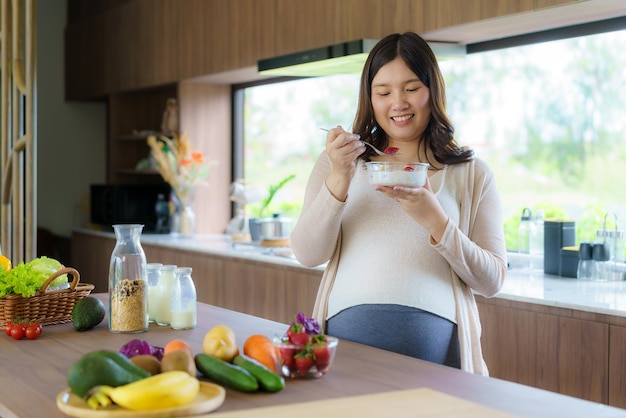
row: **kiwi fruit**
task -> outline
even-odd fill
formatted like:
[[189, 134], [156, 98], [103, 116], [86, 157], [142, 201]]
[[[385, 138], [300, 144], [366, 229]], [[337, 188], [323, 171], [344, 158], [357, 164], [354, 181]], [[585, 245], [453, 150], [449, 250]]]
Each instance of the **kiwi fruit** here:
[[144, 355], [139, 355], [131, 357], [130, 360], [139, 367], [147, 371], [152, 375], [160, 373], [161, 369], [161, 364], [159, 360], [155, 357], [151, 355], [146, 354]]
[[165, 372], [169, 371], [176, 370], [184, 371], [195, 377], [197, 372], [193, 356], [188, 352], [184, 350], [175, 350], [164, 355], [161, 361], [161, 372]]

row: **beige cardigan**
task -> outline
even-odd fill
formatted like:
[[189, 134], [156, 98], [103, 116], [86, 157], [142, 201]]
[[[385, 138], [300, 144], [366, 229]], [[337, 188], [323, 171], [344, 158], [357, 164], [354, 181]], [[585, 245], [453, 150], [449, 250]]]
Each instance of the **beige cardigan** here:
[[[450, 264], [457, 316], [457, 322], [461, 354], [461, 368], [466, 371], [488, 376], [488, 369], [483, 359], [480, 341], [481, 329], [478, 312], [473, 291], [488, 297], [495, 295], [500, 289], [506, 275], [506, 250], [504, 239], [502, 212], [493, 174], [486, 164], [479, 159], [475, 159], [471, 162], [447, 167], [445, 183], [456, 182], [460, 214], [458, 227], [450, 221], [440, 242], [432, 245]], [[313, 267], [328, 261], [314, 305], [313, 317], [323, 324], [327, 318], [328, 299], [332, 289], [341, 253], [341, 215], [344, 204], [333, 197], [323, 183], [330, 170], [330, 160], [324, 151], [317, 160], [307, 187], [302, 214], [292, 233], [292, 248], [298, 260], [304, 265]], [[327, 246], [321, 250], [316, 236], [326, 236], [334, 230], [337, 238], [334, 248]]]

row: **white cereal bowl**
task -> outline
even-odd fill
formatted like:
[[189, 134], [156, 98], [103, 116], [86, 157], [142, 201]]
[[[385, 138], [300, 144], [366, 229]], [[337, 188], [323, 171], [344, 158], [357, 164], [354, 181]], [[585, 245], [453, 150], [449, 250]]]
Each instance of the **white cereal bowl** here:
[[421, 163], [385, 162], [365, 162], [368, 172], [370, 184], [386, 186], [398, 186], [421, 187], [425, 184], [428, 170], [430, 164]]

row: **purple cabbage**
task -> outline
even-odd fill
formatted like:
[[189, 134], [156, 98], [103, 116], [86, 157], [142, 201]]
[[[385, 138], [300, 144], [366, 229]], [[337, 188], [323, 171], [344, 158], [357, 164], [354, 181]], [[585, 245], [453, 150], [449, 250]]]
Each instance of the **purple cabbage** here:
[[317, 320], [313, 318], [308, 317], [305, 313], [299, 312], [296, 316], [296, 322], [302, 325], [306, 333], [310, 335], [316, 335], [320, 333], [320, 326]]
[[153, 346], [146, 341], [138, 339], [134, 339], [122, 346], [119, 352], [125, 355], [129, 358], [140, 355], [151, 355], [155, 357], [160, 361], [163, 357], [163, 353], [164, 349], [160, 347]]

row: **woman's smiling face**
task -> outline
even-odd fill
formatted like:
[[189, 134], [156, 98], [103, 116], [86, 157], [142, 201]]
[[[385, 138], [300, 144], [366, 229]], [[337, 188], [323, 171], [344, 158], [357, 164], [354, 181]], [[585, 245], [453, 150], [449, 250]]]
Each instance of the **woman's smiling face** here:
[[397, 58], [382, 66], [372, 81], [371, 100], [375, 118], [379, 126], [386, 132], [390, 145], [399, 142], [404, 143], [414, 141], [418, 141], [428, 124], [431, 116], [430, 105], [430, 91], [408, 67], [401, 57]]

